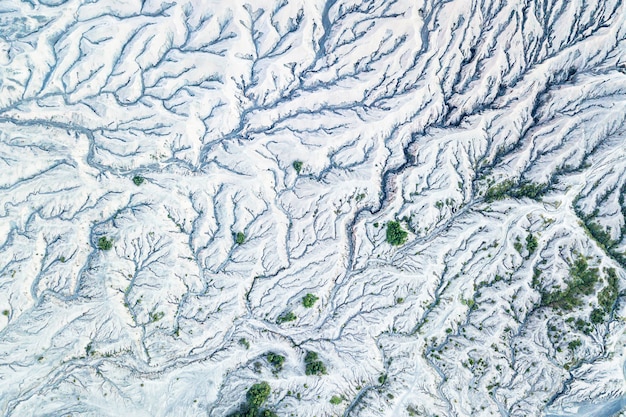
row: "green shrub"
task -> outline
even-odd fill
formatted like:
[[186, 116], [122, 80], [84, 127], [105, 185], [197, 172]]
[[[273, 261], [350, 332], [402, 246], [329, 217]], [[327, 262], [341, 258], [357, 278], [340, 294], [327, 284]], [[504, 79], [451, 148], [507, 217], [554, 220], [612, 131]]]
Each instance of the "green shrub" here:
[[607, 276], [608, 285], [604, 288], [598, 293], [598, 302], [607, 314], [612, 310], [618, 296], [618, 281], [616, 273], [614, 268], [609, 268], [604, 270]]
[[145, 179], [143, 177], [139, 176], [134, 176], [132, 180], [133, 182], [136, 186], [140, 186], [144, 181]]
[[235, 412], [228, 415], [228, 417], [275, 417], [277, 416], [270, 411], [268, 415], [268, 410], [261, 410], [260, 406], [264, 404], [271, 392], [271, 388], [267, 382], [262, 382], [253, 385], [246, 393], [246, 403], [240, 406], [238, 411]]
[[305, 371], [306, 375], [319, 375], [327, 373], [326, 367], [322, 361], [318, 360], [318, 354], [309, 350], [305, 356]]
[[386, 374], [382, 374], [378, 377], [378, 381], [380, 385], [384, 384], [387, 380], [387, 376]]
[[164, 317], [164, 312], [155, 312], [150, 314], [151, 321], [154, 322], [158, 321]]
[[596, 308], [592, 312], [590, 316], [590, 321], [595, 324], [603, 323], [605, 314], [604, 310]]
[[10, 313], [10, 311], [5, 309], [5, 310], [2, 311], [2, 315], [6, 316], [8, 317]]
[[285, 357], [281, 355], [277, 354], [273, 352], [269, 352], [265, 355], [267, 360], [270, 364], [272, 364], [276, 372], [278, 372], [283, 369], [283, 364], [285, 360]]
[[533, 199], [537, 199], [544, 195], [548, 189], [548, 186], [545, 184], [536, 184], [528, 182], [520, 184], [517, 188], [512, 191], [512, 197], [518, 198], [525, 197]]
[[531, 233], [526, 238], [526, 248], [529, 254], [529, 256], [533, 254], [537, 248], [538, 246], [538, 241], [536, 237]]
[[250, 345], [249, 340], [248, 342], [246, 338], [240, 338], [238, 342], [241, 345], [245, 347], [245, 349], [249, 349], [250, 347]]
[[266, 401], [269, 396], [271, 392], [271, 388], [267, 382], [263, 381], [263, 382], [255, 384], [250, 388], [246, 394], [247, 403], [252, 407], [258, 408]]
[[584, 320], [580, 318], [577, 318], [575, 322], [575, 326], [577, 330], [582, 332], [586, 334], [590, 334], [592, 329], [591, 328], [590, 323], [589, 323]]
[[515, 182], [511, 180], [506, 180], [493, 186], [488, 189], [485, 195], [485, 200], [488, 202], [492, 202], [498, 200], [504, 199], [508, 194], [515, 184]]
[[582, 305], [581, 299], [583, 295], [589, 295], [594, 291], [594, 287], [599, 278], [597, 268], [589, 268], [586, 260], [581, 254], [570, 268], [570, 280], [567, 284], [567, 288], [563, 290], [559, 290], [552, 292], [546, 292], [542, 293], [542, 297], [541, 304], [568, 311], [575, 307]]
[[235, 238], [235, 242], [239, 245], [240, 245], [244, 243], [246, 238], [245, 234], [241, 232], [237, 232]]
[[295, 169], [298, 174], [300, 173], [303, 166], [303, 162], [298, 160], [295, 160], [292, 165], [294, 169]]
[[514, 180], [506, 180], [489, 188], [485, 195], [485, 201], [490, 202], [503, 199], [507, 197], [518, 198], [526, 197], [533, 199], [540, 199], [541, 196], [545, 194], [548, 189], [547, 184], [536, 184], [528, 182], [520, 183], [518, 186]]
[[103, 236], [98, 239], [97, 245], [98, 249], [103, 250], [109, 250], [113, 247], [112, 240], [108, 240], [106, 236]]
[[568, 344], [568, 348], [573, 351], [574, 349], [575, 351], [578, 347], [582, 346], [582, 342], [578, 339], [577, 339], [570, 341]]
[[319, 298], [313, 294], [309, 293], [308, 293], [303, 297], [302, 302], [304, 307], [307, 308], [311, 308]]
[[586, 225], [593, 238], [599, 243], [607, 250], [612, 248], [618, 243], [611, 239], [610, 233], [600, 225], [594, 222], [588, 222]]
[[403, 230], [399, 222], [395, 221], [390, 221], [387, 223], [386, 236], [386, 241], [392, 245], [397, 246], [403, 245], [407, 241], [408, 233], [404, 230]]
[[287, 322], [295, 321], [297, 318], [295, 314], [293, 312], [289, 311], [290, 312], [285, 312], [278, 316], [277, 321], [276, 319], [277, 324], [281, 324]]
[[331, 404], [336, 405], [340, 404], [343, 400], [342, 397], [340, 397], [335, 395], [331, 397], [330, 402]]

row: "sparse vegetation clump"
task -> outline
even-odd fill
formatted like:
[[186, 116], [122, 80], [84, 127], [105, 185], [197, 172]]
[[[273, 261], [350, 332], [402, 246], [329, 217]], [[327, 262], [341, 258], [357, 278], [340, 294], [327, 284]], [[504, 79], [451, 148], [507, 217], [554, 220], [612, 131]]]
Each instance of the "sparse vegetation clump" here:
[[277, 320], [276, 321], [277, 324], [281, 324], [287, 322], [295, 321], [297, 318], [295, 314], [293, 312], [289, 311], [290, 312], [285, 312], [278, 316]]
[[601, 306], [605, 313], [610, 313], [614, 306], [616, 301], [617, 301], [619, 288], [618, 287], [618, 278], [614, 268], [609, 268], [604, 270], [607, 276], [608, 283], [606, 287], [601, 290], [598, 294], [598, 302], [600, 306]]
[[304, 359], [305, 363], [305, 371], [306, 375], [319, 375], [327, 373], [326, 367], [323, 362], [318, 359], [318, 355], [316, 352], [308, 351]]
[[144, 181], [145, 179], [141, 176], [137, 176], [139, 175], [135, 176], [134, 176], [132, 180], [133, 182], [136, 186], [140, 186]]
[[281, 355], [277, 354], [273, 352], [268, 352], [265, 356], [268, 362], [272, 365], [273, 365], [274, 369], [276, 372], [280, 372], [282, 370], [284, 361], [285, 361], [285, 357]]
[[408, 234], [402, 227], [399, 222], [395, 221], [390, 221], [387, 223], [386, 236], [386, 241], [392, 245], [397, 246], [403, 245], [407, 241]]
[[577, 339], [570, 341], [568, 344], [568, 348], [572, 351], [576, 350], [578, 347], [582, 346], [582, 342], [578, 339]]
[[249, 341], [245, 338], [240, 338], [238, 342], [241, 346], [245, 347], [245, 349], [249, 349], [250, 347], [250, 345]]
[[319, 298], [313, 294], [309, 293], [307, 293], [302, 299], [302, 303], [305, 308], [311, 308]]
[[239, 245], [240, 245], [244, 243], [246, 238], [245, 234], [241, 232], [237, 232], [235, 238], [235, 242]]
[[246, 393], [246, 403], [240, 406], [238, 411], [232, 413], [227, 417], [273, 417], [277, 415], [268, 409], [261, 409], [261, 407], [267, 400], [271, 392], [271, 387], [267, 382], [263, 381], [263, 382], [252, 385]]
[[520, 241], [519, 243], [519, 238], [518, 236], [518, 240], [514, 242], [513, 246], [516, 251], [521, 254], [523, 247], [521, 243]]
[[485, 194], [485, 200], [488, 202], [492, 202], [497, 200], [501, 200], [507, 197], [517, 198], [521, 198], [525, 197], [533, 199], [538, 199], [545, 194], [548, 188], [547, 184], [537, 184], [529, 182], [525, 182], [518, 185], [517, 186], [515, 180], [506, 180], [489, 188]]
[[108, 250], [112, 249], [113, 245], [112, 240], [106, 238], [108, 237], [104, 236], [103, 236], [98, 239], [97, 245], [98, 249], [103, 250]]
[[303, 162], [301, 161], [298, 160], [294, 161], [292, 165], [295, 170], [299, 175], [303, 166]]
[[590, 321], [594, 324], [599, 324], [603, 322], [604, 320], [605, 313], [602, 309], [596, 308], [591, 312], [590, 319]]
[[542, 295], [541, 304], [545, 306], [549, 306], [567, 311], [569, 311], [582, 304], [582, 296], [591, 294], [594, 290], [595, 285], [598, 281], [599, 277], [597, 268], [589, 268], [587, 261], [581, 254], [570, 268], [570, 280], [567, 284], [567, 288], [563, 290], [557, 290], [553, 292], [544, 292]]
[[592, 236], [605, 250], [609, 250], [613, 248], [618, 242], [612, 240], [610, 233], [599, 224], [595, 222], [590, 221], [586, 223], [586, 226]]
[[155, 313], [151, 313], [150, 316], [151, 322], [155, 322], [158, 321], [164, 317], [164, 312], [153, 312]]
[[262, 382], [253, 385], [246, 394], [247, 403], [252, 406], [256, 408], [260, 407], [267, 399], [271, 392], [271, 388], [267, 382]]
[[[597, 242], [600, 247], [610, 256], [624, 267], [626, 267], [626, 252], [621, 252], [616, 249], [619, 243], [619, 240], [613, 240], [611, 237], [610, 230], [603, 227], [592, 219], [597, 216], [598, 211], [597, 209], [592, 213], [586, 216], [577, 206], [577, 201], [580, 196], [578, 196], [574, 202], [574, 206], [576, 214], [582, 221], [588, 235]], [[622, 213], [626, 218], [626, 205], [624, 205], [624, 195], [626, 188], [626, 184], [622, 189], [620, 196], [620, 204], [622, 207]], [[626, 231], [626, 226], [623, 226], [621, 234], [623, 235]]]
[[330, 403], [334, 405], [336, 405], [340, 404], [343, 400], [343, 398], [339, 396], [333, 395], [330, 400]]
[[538, 241], [536, 237], [531, 233], [526, 238], [526, 248], [530, 257], [536, 250], [538, 246]]

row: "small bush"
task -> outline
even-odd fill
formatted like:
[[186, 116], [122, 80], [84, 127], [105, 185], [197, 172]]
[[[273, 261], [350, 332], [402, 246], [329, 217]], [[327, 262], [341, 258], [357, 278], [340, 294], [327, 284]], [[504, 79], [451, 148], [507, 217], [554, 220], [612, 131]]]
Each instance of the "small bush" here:
[[296, 161], [294, 161], [292, 165], [295, 170], [298, 174], [300, 173], [303, 166], [303, 162], [298, 160]]
[[586, 260], [583, 256], [579, 256], [570, 268], [570, 278], [566, 289], [552, 292], [546, 292], [542, 293], [541, 305], [550, 306], [564, 310], [569, 311], [582, 304], [582, 296], [591, 294], [599, 278], [598, 272], [598, 268], [589, 268]]
[[538, 241], [536, 237], [532, 234], [529, 234], [526, 238], [526, 248], [529, 254], [529, 256], [533, 254], [537, 248], [538, 246]]
[[268, 410], [260, 409], [261, 405], [265, 403], [271, 392], [271, 388], [267, 382], [262, 382], [253, 385], [246, 393], [246, 403], [242, 404], [237, 411], [228, 415], [228, 417], [277, 417], [276, 414]]
[[340, 404], [343, 400], [341, 397], [335, 395], [331, 397], [330, 402], [331, 404], [336, 405]]
[[537, 184], [529, 182], [526, 182], [519, 185], [517, 189], [512, 192], [512, 196], [518, 198], [525, 197], [533, 199], [540, 199], [548, 190], [548, 184]]
[[277, 324], [281, 324], [287, 322], [295, 321], [297, 319], [296, 315], [292, 312], [290, 311], [288, 312], [282, 313], [282, 314], [278, 316], [277, 321], [276, 319]]
[[140, 186], [144, 181], [145, 179], [143, 177], [139, 176], [134, 176], [132, 180], [133, 182], [136, 186]]
[[386, 236], [386, 241], [392, 245], [397, 246], [403, 245], [407, 241], [408, 233], [404, 230], [403, 230], [399, 222], [395, 221], [390, 221], [387, 223]]
[[154, 322], [158, 321], [164, 317], [164, 312], [155, 312], [150, 314], [151, 321]]
[[598, 301], [600, 305], [604, 310], [607, 313], [611, 312], [616, 301], [618, 296], [618, 281], [616, 273], [614, 268], [609, 268], [604, 270], [607, 275], [608, 285], [604, 288], [598, 293]]
[[514, 181], [510, 180], [506, 180], [493, 186], [488, 189], [485, 195], [485, 201], [490, 202], [503, 199], [508, 196], [509, 192], [515, 185]]
[[248, 349], [250, 348], [250, 344], [248, 340], [244, 338], [240, 338], [238, 343], [244, 347], [246, 348], [244, 349]]
[[268, 398], [271, 392], [271, 388], [267, 382], [262, 382], [253, 385], [246, 394], [247, 404], [252, 408], [258, 409]]
[[2, 315], [6, 316], [8, 317], [10, 313], [10, 311], [5, 309], [5, 310], [2, 311]]
[[383, 385], [387, 380], [387, 375], [385, 374], [381, 374], [378, 378], [378, 380], [379, 384]]
[[266, 354], [266, 358], [270, 364], [272, 364], [276, 372], [278, 372], [283, 369], [283, 364], [285, 360], [285, 357], [281, 355], [277, 354], [273, 352], [269, 352]]
[[590, 316], [590, 321], [595, 324], [603, 323], [605, 314], [604, 310], [596, 308], [592, 312]]
[[568, 344], [568, 348], [573, 351], [577, 349], [578, 347], [582, 346], [582, 342], [578, 339], [577, 339], [570, 341]]
[[319, 298], [313, 294], [309, 293], [308, 293], [303, 297], [302, 302], [304, 307], [307, 308], [311, 308]]
[[113, 248], [112, 240], [108, 240], [106, 236], [103, 236], [98, 239], [97, 245], [98, 249], [103, 250], [109, 250]]
[[240, 245], [244, 243], [246, 238], [245, 234], [241, 232], [237, 232], [235, 238], [235, 242], [239, 245]]
[[305, 357], [305, 371], [306, 375], [319, 375], [327, 373], [326, 367], [322, 361], [318, 360], [318, 355], [316, 352], [308, 351]]

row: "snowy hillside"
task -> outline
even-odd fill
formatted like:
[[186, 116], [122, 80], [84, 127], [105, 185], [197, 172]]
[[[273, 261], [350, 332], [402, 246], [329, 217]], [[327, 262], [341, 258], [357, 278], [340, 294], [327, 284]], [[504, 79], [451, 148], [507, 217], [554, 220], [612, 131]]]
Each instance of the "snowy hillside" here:
[[626, 411], [626, 52], [626, 4], [618, 0], [416, 0], [205, 0], [0, 0], [0, 416], [360, 416], [609, 416]]

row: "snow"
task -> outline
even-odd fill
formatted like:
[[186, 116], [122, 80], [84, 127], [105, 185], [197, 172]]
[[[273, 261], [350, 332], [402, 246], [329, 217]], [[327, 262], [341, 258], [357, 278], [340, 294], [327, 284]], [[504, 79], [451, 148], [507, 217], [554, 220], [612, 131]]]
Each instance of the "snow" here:
[[[245, 402], [248, 388], [266, 380], [272, 391], [264, 407], [281, 416], [461, 416], [610, 415], [624, 411], [626, 315], [622, 292], [597, 323], [591, 320], [614, 270], [620, 292], [626, 278], [626, 112], [626, 6], [617, 0], [532, 2], [462, 1], [263, 0], [257, 1], [70, 1], [0, 2], [0, 400], [1, 416], [227, 416]], [[570, 312], [545, 300], [570, 286], [574, 262], [583, 257], [598, 273], [599, 280]], [[386, 241], [387, 222], [398, 221], [407, 233], [407, 241], [395, 247]], [[307, 376], [303, 357], [316, 351], [328, 373]], [[264, 357], [269, 351], [285, 356], [284, 369], [275, 372]], [[311, 308], [304, 307], [301, 299], [310, 292], [319, 298]], [[110, 251], [97, 247], [103, 236], [113, 242]], [[278, 319], [291, 311], [294, 321]]]

